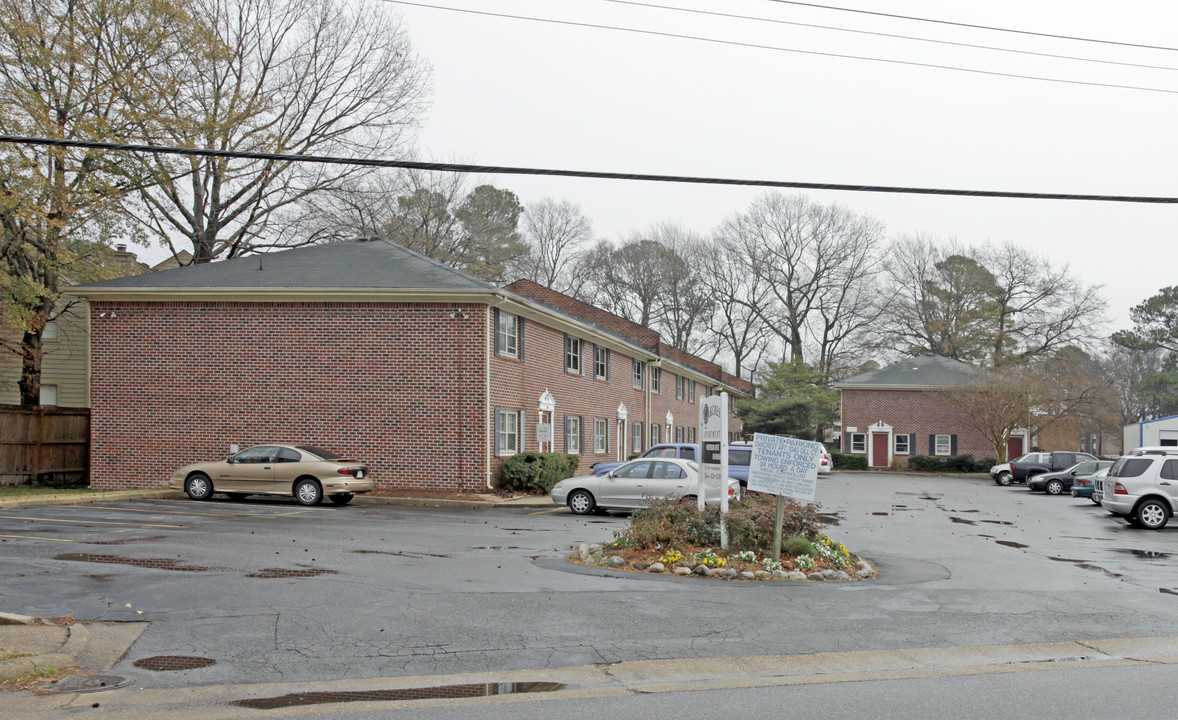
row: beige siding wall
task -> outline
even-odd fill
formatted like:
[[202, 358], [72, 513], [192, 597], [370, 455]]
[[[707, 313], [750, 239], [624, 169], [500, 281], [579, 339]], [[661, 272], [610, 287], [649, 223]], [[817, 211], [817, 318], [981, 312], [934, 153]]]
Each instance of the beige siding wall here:
[[[62, 303], [73, 303], [72, 307], [57, 318], [57, 339], [45, 339], [43, 344], [42, 385], [56, 385], [58, 394], [57, 405], [63, 407], [89, 407], [89, 356], [88, 303], [67, 296], [62, 298]], [[17, 362], [5, 362], [0, 367], [0, 404], [20, 404], [18, 385], [20, 368]]]

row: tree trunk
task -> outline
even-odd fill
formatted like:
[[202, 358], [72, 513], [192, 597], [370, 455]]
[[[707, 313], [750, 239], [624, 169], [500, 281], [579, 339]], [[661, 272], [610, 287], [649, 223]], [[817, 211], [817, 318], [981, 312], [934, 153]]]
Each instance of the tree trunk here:
[[18, 385], [20, 397], [20, 403], [23, 408], [36, 407], [40, 405], [42, 342], [41, 331], [35, 332], [27, 331], [22, 334], [21, 357], [21, 375]]

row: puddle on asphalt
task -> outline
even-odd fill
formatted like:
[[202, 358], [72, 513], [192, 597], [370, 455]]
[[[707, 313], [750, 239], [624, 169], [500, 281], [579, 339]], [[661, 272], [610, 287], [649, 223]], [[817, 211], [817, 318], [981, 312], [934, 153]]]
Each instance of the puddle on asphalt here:
[[870, 514], [878, 516], [888, 516], [891, 514], [887, 512], [873, 512]]
[[1178, 588], [1159, 588], [1159, 592], [1166, 594], [1178, 595]]
[[93, 545], [123, 545], [134, 542], [153, 541], [167, 539], [168, 536], [160, 535], [152, 535], [154, 536], [136, 537], [132, 537], [115, 540], [99, 541], [82, 541], [82, 544]]
[[139, 659], [133, 662], [134, 666], [157, 672], [165, 672], [196, 669], [215, 665], [216, 661], [210, 658], [191, 656], [167, 656], [157, 656]]
[[1110, 577], [1119, 578], [1123, 576], [1121, 573], [1112, 572], [1102, 567], [1090, 564], [1090, 563], [1083, 562], [1081, 563], [1076, 563], [1076, 567], [1080, 568], [1104, 573]]
[[1048, 559], [1054, 561], [1073, 563], [1079, 564], [1088, 562], [1080, 559], [1073, 559], [1060, 557], [1050, 556], [1049, 555]]
[[841, 521], [841, 516], [837, 514], [820, 514], [819, 516], [821, 520], [829, 525], [834, 526], [839, 526]]
[[387, 551], [373, 550], [346, 550], [345, 552], [357, 554], [372, 554], [389, 555], [420, 559], [424, 557], [443, 558], [451, 558], [452, 556], [444, 554], [439, 554], [419, 552]]
[[892, 505], [891, 508], [892, 512], [919, 511], [923, 511], [925, 508], [916, 507], [912, 507], [904, 505]]
[[454, 685], [386, 690], [293, 693], [281, 696], [265, 698], [253, 698], [234, 701], [229, 704], [256, 709], [273, 709], [320, 704], [352, 702], [379, 702], [433, 699], [449, 699], [474, 698], [526, 693], [552, 692], [566, 688], [566, 684], [550, 682], [518, 682], [514, 683], [491, 683]]
[[71, 561], [109, 564], [121, 564], [130, 566], [173, 571], [199, 572], [215, 571], [219, 568], [183, 565], [181, 560], [172, 558], [130, 558], [113, 555], [85, 553], [66, 553], [57, 555], [54, 559]]
[[1012, 541], [1002, 540], [996, 540], [997, 544], [1009, 547], [1020, 549], [1029, 547], [1029, 545], [1016, 542]]
[[1151, 551], [1134, 549], [1110, 548], [1110, 552], [1125, 554], [1144, 559], [1165, 559], [1170, 557], [1170, 553], [1155, 551]]
[[1001, 525], [1013, 525], [1014, 523], [1008, 521], [992, 520], [982, 520], [979, 522]]
[[964, 519], [959, 517], [951, 516], [950, 520], [955, 523], [972, 525], [976, 525], [977, 523], [976, 521]]
[[265, 568], [254, 573], [247, 574], [245, 577], [270, 579], [277, 578], [304, 578], [313, 577], [326, 574], [338, 574], [338, 572], [328, 569], [302, 567], [293, 569], [285, 568]]

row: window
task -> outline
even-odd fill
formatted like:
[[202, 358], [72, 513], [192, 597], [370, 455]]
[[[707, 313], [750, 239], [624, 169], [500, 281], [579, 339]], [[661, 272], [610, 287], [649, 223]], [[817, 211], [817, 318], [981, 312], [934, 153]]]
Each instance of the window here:
[[866, 437], [864, 433], [850, 433], [850, 453], [866, 453]]
[[662, 441], [661, 425], [657, 423], [652, 423], [650, 431], [650, 442], [652, 446]]
[[564, 436], [565, 452], [571, 454], [579, 454], [581, 450], [580, 447], [580, 437], [581, 433], [580, 420], [580, 416], [566, 416], [564, 427], [565, 431]]
[[565, 335], [565, 370], [569, 372], [581, 373], [582, 369], [581, 365], [582, 343], [581, 339]]
[[1173, 480], [1178, 480], [1178, 460], [1166, 460], [1160, 472], [1160, 476], [1162, 479]]
[[1122, 458], [1116, 462], [1108, 474], [1109, 477], [1120, 477], [1125, 478], [1142, 476], [1153, 463], [1153, 458]]
[[55, 385], [46, 385], [42, 384], [40, 388], [40, 393], [39, 404], [42, 406], [57, 406], [58, 402], [58, 387]]
[[946, 456], [951, 455], [951, 436], [939, 434], [935, 436], [935, 445], [934, 454], [940, 456]]
[[633, 422], [631, 425], [631, 452], [637, 452], [641, 451], [643, 444], [643, 431], [644, 425], [640, 422]]
[[684, 395], [684, 378], [680, 375], [675, 375], [676, 385], [676, 399], [682, 399]]
[[499, 355], [513, 357], [519, 357], [519, 317], [508, 313], [497, 311], [496, 350]]
[[604, 419], [594, 419], [594, 452], [599, 454], [608, 453], [608, 420]]
[[674, 463], [662, 462], [654, 462], [653, 479], [684, 479], [687, 475], [680, 466]]
[[682, 459], [695, 461], [695, 448], [691, 447], [684, 447], [680, 448], [679, 457]]
[[632, 386], [636, 389], [642, 389], [643, 385], [643, 364], [637, 360], [632, 360], [633, 377]]
[[894, 436], [894, 453], [906, 455], [911, 453], [909, 442], [910, 438], [909, 434], [898, 434]]
[[299, 462], [302, 456], [299, 452], [289, 448], [280, 447], [277, 453], [276, 462], [282, 463], [289, 462]]
[[684, 430], [683, 426], [675, 426], [675, 442], [681, 443], [684, 442]]
[[686, 381], [687, 387], [688, 403], [695, 403], [696, 393], [696, 385], [695, 381], [688, 380]]
[[598, 346], [594, 346], [594, 377], [600, 379], [608, 379], [609, 349]]
[[696, 427], [687, 427], [687, 442], [692, 443], [696, 441]]
[[42, 340], [54, 340], [58, 339], [58, 327], [57, 322], [52, 320], [47, 322], [43, 329], [42, 336]]
[[277, 448], [270, 446], [260, 446], [249, 448], [238, 453], [233, 458], [234, 464], [260, 464], [273, 462], [277, 452]]
[[636, 479], [644, 479], [648, 478], [653, 463], [649, 461], [644, 461], [640, 462], [635, 462], [628, 465], [624, 465], [613, 473], [616, 478]]
[[661, 369], [653, 366], [650, 370], [650, 386], [651, 392], [657, 393], [661, 393]]
[[732, 448], [731, 446], [728, 450], [728, 459], [729, 467], [738, 466], [749, 466], [751, 463], [751, 458], [752, 448]]
[[519, 449], [519, 412], [511, 410], [496, 410], [496, 454], [500, 456], [515, 454]]
[[650, 452], [644, 457], [663, 458], [673, 458], [677, 457], [677, 450], [673, 447], [664, 447]]

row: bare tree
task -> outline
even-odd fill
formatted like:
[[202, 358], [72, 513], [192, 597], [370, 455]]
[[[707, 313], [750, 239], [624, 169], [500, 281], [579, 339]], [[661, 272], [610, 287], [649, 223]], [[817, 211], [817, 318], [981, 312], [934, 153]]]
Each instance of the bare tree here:
[[[188, 75], [156, 113], [144, 118], [142, 131], [170, 144], [221, 150], [372, 157], [399, 147], [420, 118], [427, 86], [426, 66], [413, 55], [404, 31], [383, 3], [334, 0], [293, 0], [276, 4], [267, 0], [193, 0], [200, 21], [208, 25], [210, 42], [188, 46], [180, 62]], [[139, 155], [135, 159], [154, 179], [139, 194], [147, 211], [135, 216], [175, 253], [177, 237], [192, 245], [193, 262], [202, 263], [292, 241], [274, 234], [270, 221], [302, 198], [335, 186], [359, 171], [352, 167], [299, 164], [288, 161]]]
[[529, 247], [528, 254], [521, 259], [516, 270], [518, 277], [526, 278], [544, 286], [566, 294], [578, 284], [571, 271], [593, 238], [592, 222], [582, 213], [580, 206], [566, 200], [557, 201], [551, 198], [545, 198], [537, 202], [527, 205], [523, 217], [523, 236]]
[[718, 233], [723, 242], [737, 250], [745, 273], [759, 280], [767, 294], [756, 303], [746, 304], [783, 342], [790, 359], [805, 359], [806, 343], [817, 314], [825, 311], [826, 317], [817, 325], [818, 355], [834, 357], [857, 329], [846, 313], [861, 311], [864, 294], [856, 289], [874, 274], [884, 227], [875, 219], [859, 216], [842, 206], [815, 204], [803, 196], [770, 193], [758, 198], [746, 212], [734, 215], [723, 223]]
[[1001, 371], [986, 371], [979, 374], [977, 380], [969, 386], [944, 391], [944, 396], [948, 403], [962, 410], [961, 417], [991, 443], [998, 463], [1006, 461], [1007, 443], [1014, 430], [1030, 426], [1031, 408], [1045, 396], [1042, 378], [1032, 371], [1012, 368]]
[[715, 308], [714, 298], [701, 280], [706, 264], [710, 264], [711, 251], [699, 236], [677, 225], [663, 224], [652, 228], [648, 236], [663, 247], [662, 260], [663, 291], [657, 297], [656, 305], [658, 309], [656, 327], [668, 343], [675, 347], [694, 354], [701, 351], [709, 342], [707, 335], [709, 320]]
[[712, 298], [715, 310], [710, 319], [709, 330], [715, 339], [716, 355], [724, 354], [731, 357], [735, 377], [749, 379], [756, 372], [773, 333], [755, 309], [768, 302], [768, 289], [763, 278], [745, 273], [739, 249], [717, 239], [713, 241], [714, 254], [708, 271], [701, 274], [701, 281]]

